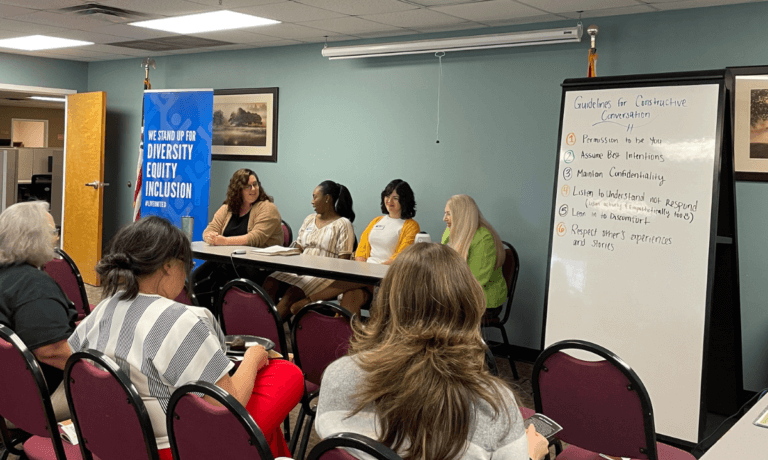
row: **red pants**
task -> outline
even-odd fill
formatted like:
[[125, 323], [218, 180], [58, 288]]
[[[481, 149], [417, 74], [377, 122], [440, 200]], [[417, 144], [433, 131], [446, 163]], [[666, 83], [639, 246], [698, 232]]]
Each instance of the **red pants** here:
[[[302, 371], [293, 364], [285, 360], [270, 360], [269, 365], [257, 373], [252, 394], [246, 407], [268, 442], [274, 457], [292, 457], [282, 432], [282, 423], [288, 414], [300, 401], [304, 390], [304, 381]], [[171, 448], [159, 450], [160, 460], [172, 460]]]

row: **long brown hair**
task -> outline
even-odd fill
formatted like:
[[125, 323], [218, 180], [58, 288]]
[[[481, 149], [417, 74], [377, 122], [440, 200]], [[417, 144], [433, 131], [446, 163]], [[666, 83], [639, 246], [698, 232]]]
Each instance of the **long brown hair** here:
[[466, 260], [468, 256], [468, 250], [478, 228], [483, 227], [487, 229], [491, 234], [493, 238], [496, 252], [496, 260], [494, 268], [498, 268], [503, 264], [506, 255], [505, 248], [499, 235], [489, 222], [485, 219], [475, 201], [469, 195], [454, 195], [447, 201], [447, 207], [451, 211], [452, 223], [449, 238], [449, 245], [453, 248]]
[[417, 243], [404, 250], [395, 260], [382, 282], [376, 298], [376, 307], [368, 324], [354, 323], [354, 332], [349, 351], [368, 375], [356, 390], [353, 415], [372, 404], [381, 428], [381, 442], [404, 454], [405, 460], [457, 459], [464, 453], [475, 406], [481, 400], [487, 401], [497, 416], [503, 413], [509, 416], [501, 391], [505, 383], [489, 373], [484, 360], [485, 346], [481, 336], [480, 323], [486, 305], [483, 290], [457, 252], [446, 246], [434, 243]]
[[227, 191], [226, 199], [223, 204], [227, 205], [229, 211], [234, 215], [239, 215], [240, 209], [243, 203], [243, 197], [242, 192], [248, 184], [251, 175], [256, 176], [256, 183], [258, 184], [260, 193], [256, 202], [267, 200], [273, 203], [273, 197], [267, 194], [256, 173], [250, 169], [244, 168], [236, 171], [231, 178]]

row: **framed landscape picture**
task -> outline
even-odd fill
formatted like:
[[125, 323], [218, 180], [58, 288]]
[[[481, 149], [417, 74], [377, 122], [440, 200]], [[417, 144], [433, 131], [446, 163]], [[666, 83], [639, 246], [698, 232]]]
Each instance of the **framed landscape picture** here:
[[758, 181], [768, 181], [768, 67], [729, 68], [730, 73], [733, 77], [732, 83], [733, 87], [732, 107], [733, 119], [733, 137], [735, 178], [739, 180]]
[[214, 90], [213, 119], [212, 160], [239, 160], [277, 162], [278, 96], [278, 87], [268, 88], [231, 89]]

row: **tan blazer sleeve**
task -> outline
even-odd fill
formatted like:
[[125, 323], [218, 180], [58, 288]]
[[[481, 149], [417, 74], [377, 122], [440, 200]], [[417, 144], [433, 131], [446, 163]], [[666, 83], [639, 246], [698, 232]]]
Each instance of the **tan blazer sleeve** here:
[[207, 238], [210, 234], [215, 233], [221, 235], [226, 226], [230, 219], [231, 215], [228, 211], [227, 205], [222, 205], [217, 211], [214, 216], [212, 221], [207, 226], [203, 233], [203, 239], [207, 241]]
[[247, 237], [249, 246], [260, 247], [266, 247], [276, 245], [282, 245], [283, 240], [282, 223], [280, 214], [275, 205], [268, 201], [264, 200], [256, 203], [251, 211], [249, 220]]

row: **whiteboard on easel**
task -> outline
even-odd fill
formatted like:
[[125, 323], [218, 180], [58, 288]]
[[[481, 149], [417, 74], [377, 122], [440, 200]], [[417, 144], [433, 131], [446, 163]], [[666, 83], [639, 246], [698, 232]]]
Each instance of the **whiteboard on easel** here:
[[711, 254], [714, 243], [713, 199], [716, 188], [720, 154], [719, 118], [721, 91], [720, 84], [689, 84], [685, 85], [581, 90], [568, 90], [564, 93], [548, 274], [545, 337], [545, 347], [563, 339], [580, 339], [594, 342], [614, 352], [635, 370], [651, 395], [657, 433], [694, 443], [698, 441], [702, 395], [702, 373]]

